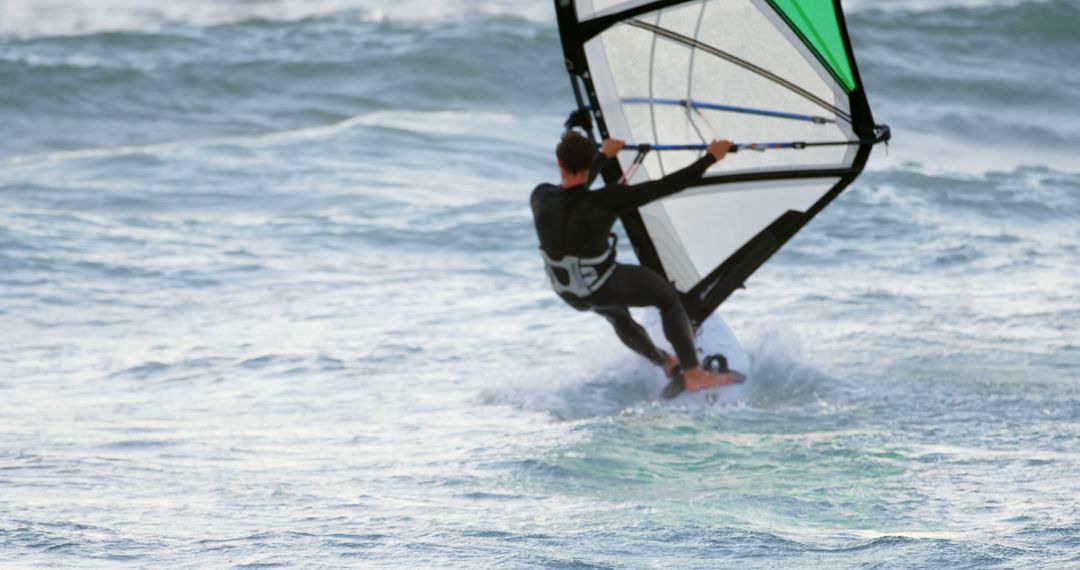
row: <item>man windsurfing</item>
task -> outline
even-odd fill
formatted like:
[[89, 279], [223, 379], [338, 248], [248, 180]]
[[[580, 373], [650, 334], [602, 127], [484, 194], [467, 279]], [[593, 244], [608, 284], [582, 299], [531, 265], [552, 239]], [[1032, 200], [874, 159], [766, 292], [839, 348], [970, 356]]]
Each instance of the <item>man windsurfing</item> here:
[[[625, 144], [621, 141], [609, 139], [604, 141], [598, 156], [591, 141], [575, 131], [567, 131], [556, 150], [562, 185], [541, 184], [533, 191], [530, 201], [546, 271], [554, 291], [567, 303], [579, 311], [591, 310], [605, 317], [613, 326], [617, 335], [626, 346], [665, 370], [669, 378], [681, 374], [687, 390], [696, 391], [733, 383], [731, 376], [703, 369], [698, 362], [690, 320], [674, 287], [656, 272], [646, 267], [616, 263], [615, 237], [610, 230], [622, 214], [682, 190], [701, 177], [712, 164], [724, 158], [733, 146], [730, 141], [712, 141], [704, 156], [689, 166], [660, 179], [632, 186], [612, 185], [590, 192], [589, 187], [608, 159], [613, 159]], [[677, 354], [673, 356], [656, 347], [642, 326], [632, 319], [628, 307], [656, 306], [660, 311], [665, 335]]]

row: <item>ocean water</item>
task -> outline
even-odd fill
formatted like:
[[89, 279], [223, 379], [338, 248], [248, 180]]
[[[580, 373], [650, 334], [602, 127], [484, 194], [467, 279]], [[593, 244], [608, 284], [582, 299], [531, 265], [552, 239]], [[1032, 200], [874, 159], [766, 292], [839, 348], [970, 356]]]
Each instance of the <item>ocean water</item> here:
[[692, 411], [657, 403], [654, 372], [620, 345], [603, 320], [569, 310], [545, 287], [526, 198], [536, 182], [554, 179], [551, 151], [571, 102], [550, 3], [519, 0], [473, 2], [269, 1], [0, 0], [0, 568], [359, 568], [404, 567], [639, 568], [1080, 568], [1080, 65], [1080, 4], [1072, 0], [851, 2], [848, 22], [877, 120], [892, 125], [895, 143], [877, 151], [865, 175], [724, 305], [720, 312], [749, 349], [756, 379], [744, 404]]

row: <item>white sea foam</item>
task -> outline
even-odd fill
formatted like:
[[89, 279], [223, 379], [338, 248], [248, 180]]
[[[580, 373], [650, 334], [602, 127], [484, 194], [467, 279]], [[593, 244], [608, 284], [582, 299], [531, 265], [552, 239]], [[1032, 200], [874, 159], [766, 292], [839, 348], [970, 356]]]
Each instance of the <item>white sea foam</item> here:
[[[480, 2], [447, 0], [401, 0], [391, 3], [378, 0], [267, 0], [256, 2], [201, 0], [175, 0], [168, 2], [148, 2], [144, 0], [4, 0], [0, 5], [0, 35], [24, 38], [78, 35], [106, 32], [151, 32], [171, 24], [203, 26], [226, 24], [254, 20], [291, 21], [350, 13], [361, 19], [372, 21], [436, 21], [481, 15], [518, 17], [540, 22], [554, 22], [554, 10], [550, 2], [542, 0], [489, 0]], [[853, 11], [871, 9], [926, 11], [952, 7], [967, 8], [1020, 5], [1041, 0], [889, 0], [848, 0], [846, 8]]]
[[452, 0], [403, 0], [391, 3], [375, 0], [269, 0], [258, 2], [199, 0], [175, 0], [168, 2], [148, 2], [144, 0], [4, 0], [0, 5], [0, 36], [11, 36], [24, 38], [78, 35], [106, 32], [152, 32], [171, 24], [203, 26], [227, 24], [254, 20], [291, 21], [341, 14], [352, 14], [361, 19], [372, 21], [391, 19], [401, 21], [436, 21], [478, 15], [509, 16], [545, 21], [552, 20], [553, 11], [548, 3], [523, 0], [504, 0], [497, 2], [456, 2]]
[[1050, 0], [890, 0], [886, 1], [878, 0], [844, 0], [844, 9], [850, 11], [871, 9], [895, 11], [899, 10], [906, 11], [918, 11], [922, 12], [953, 8], [966, 8], [970, 9], [992, 7], [1005, 7], [1037, 3], [1044, 3]]

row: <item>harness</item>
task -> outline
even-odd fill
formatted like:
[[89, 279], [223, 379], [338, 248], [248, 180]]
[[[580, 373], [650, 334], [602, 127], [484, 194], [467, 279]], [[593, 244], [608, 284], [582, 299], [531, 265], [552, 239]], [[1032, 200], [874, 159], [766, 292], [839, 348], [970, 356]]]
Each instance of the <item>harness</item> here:
[[584, 258], [568, 255], [562, 255], [557, 261], [541, 248], [540, 251], [545, 263], [545, 269], [555, 293], [568, 293], [580, 298], [586, 298], [598, 290], [612, 277], [615, 267], [617, 235], [610, 234], [609, 246], [604, 253], [596, 257]]

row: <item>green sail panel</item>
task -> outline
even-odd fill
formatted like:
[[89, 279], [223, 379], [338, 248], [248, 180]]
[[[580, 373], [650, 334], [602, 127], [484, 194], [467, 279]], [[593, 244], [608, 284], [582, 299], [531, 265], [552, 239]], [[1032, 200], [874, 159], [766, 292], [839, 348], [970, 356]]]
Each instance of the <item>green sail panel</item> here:
[[854, 90], [856, 86], [850, 63], [846, 51], [837, 16], [834, 9], [834, 3], [830, 0], [768, 0], [785, 18], [792, 27], [797, 31], [807, 44], [829, 68], [839, 81], [849, 92]]

